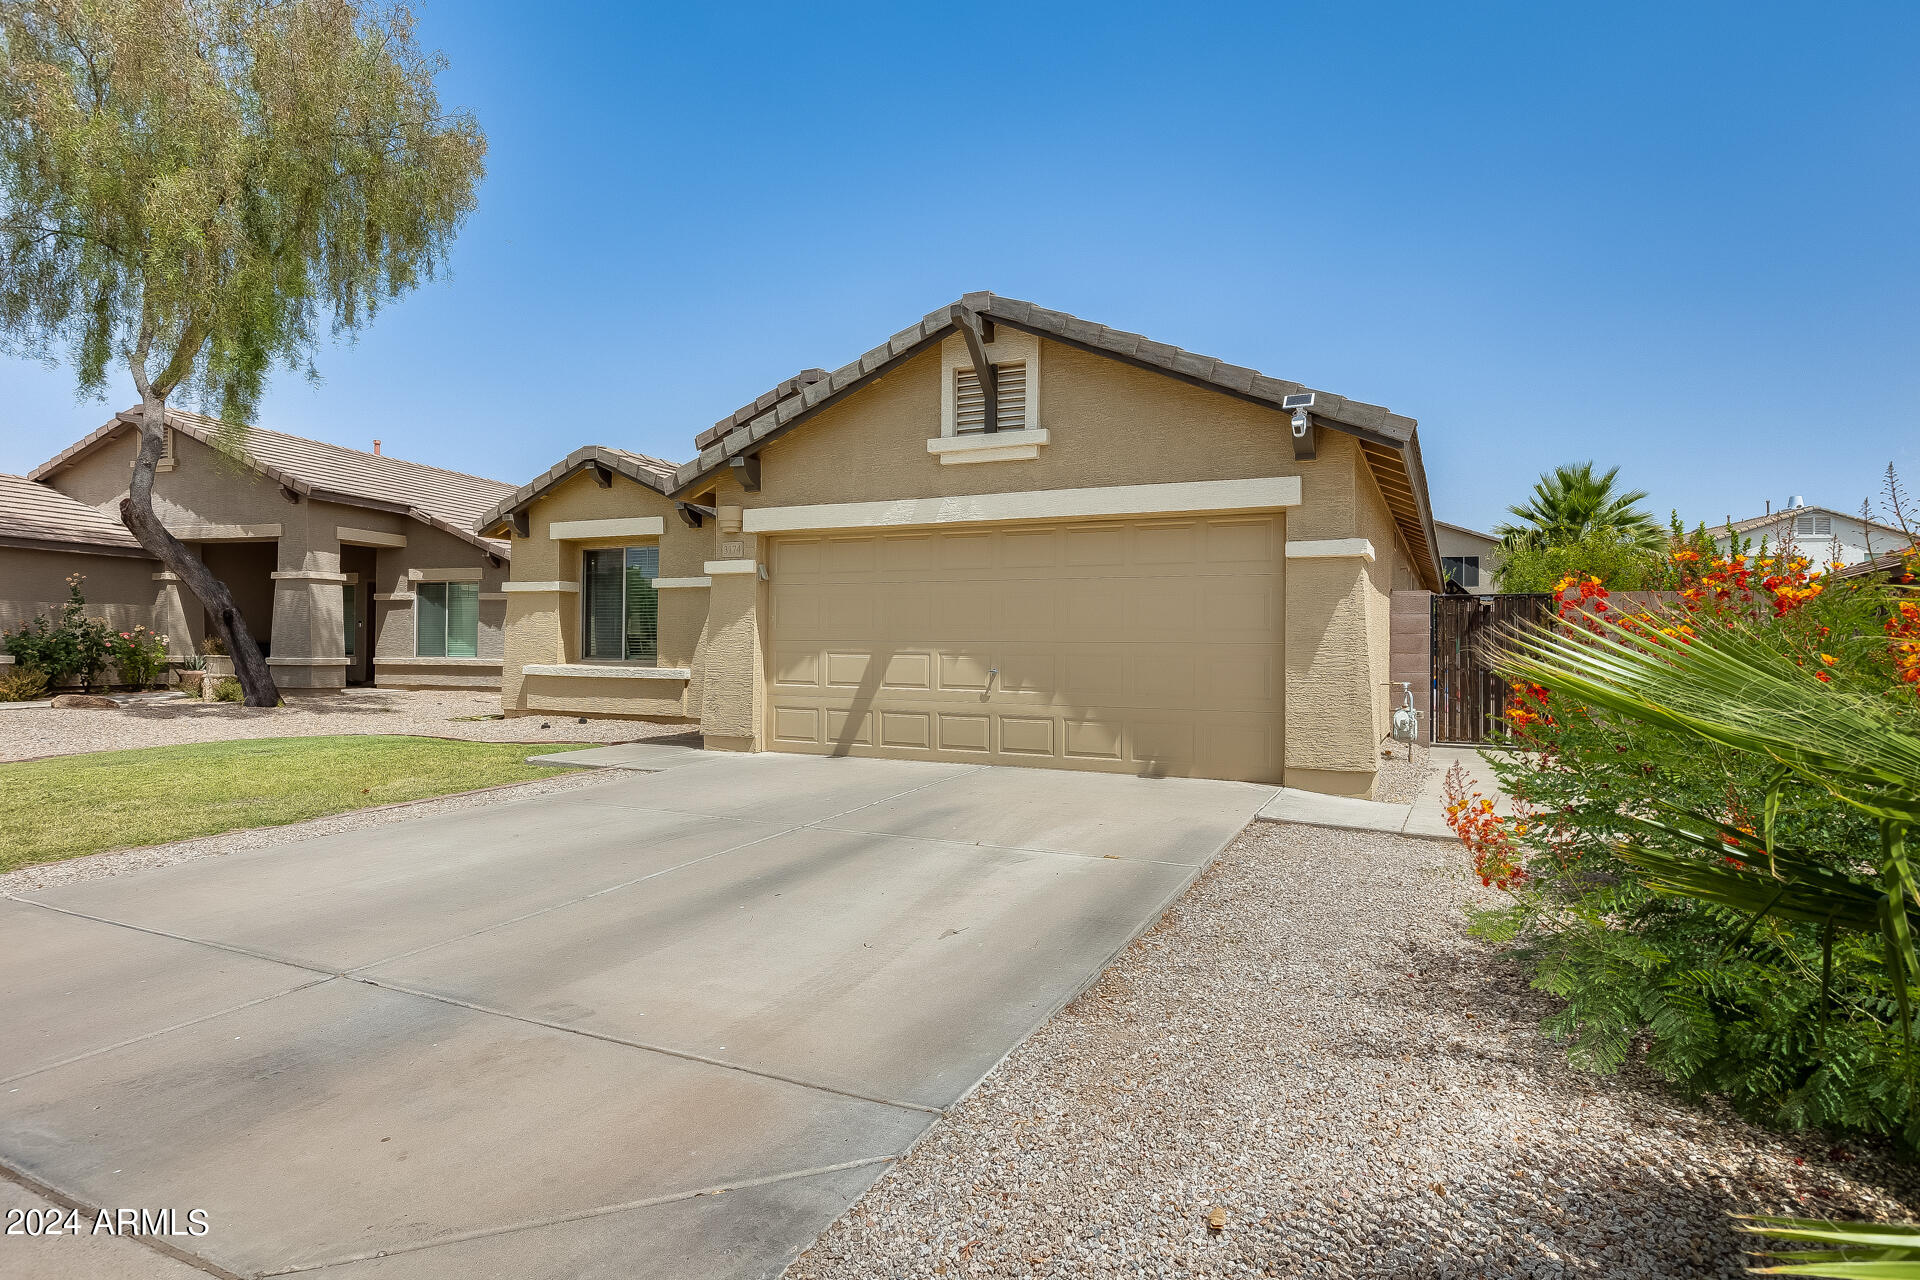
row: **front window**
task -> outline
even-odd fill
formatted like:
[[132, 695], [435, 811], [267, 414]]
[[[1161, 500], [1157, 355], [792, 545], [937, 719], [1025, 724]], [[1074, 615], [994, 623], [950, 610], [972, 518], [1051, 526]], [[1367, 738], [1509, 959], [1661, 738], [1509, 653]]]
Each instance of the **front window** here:
[[423, 583], [416, 585], [417, 609], [416, 657], [477, 657], [478, 605], [479, 584], [474, 582]]
[[1480, 585], [1480, 566], [1478, 556], [1442, 557], [1443, 576], [1464, 588], [1472, 588]]
[[658, 664], [658, 606], [653, 580], [658, 577], [659, 555], [657, 545], [585, 551], [582, 577], [584, 658]]

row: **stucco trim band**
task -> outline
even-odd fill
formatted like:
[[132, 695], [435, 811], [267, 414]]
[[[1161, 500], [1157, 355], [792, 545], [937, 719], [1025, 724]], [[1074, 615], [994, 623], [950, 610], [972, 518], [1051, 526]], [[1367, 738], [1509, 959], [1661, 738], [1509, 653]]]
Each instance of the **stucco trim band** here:
[[1286, 543], [1286, 559], [1306, 559], [1358, 557], [1372, 563], [1376, 558], [1375, 550], [1370, 540], [1363, 538], [1337, 539], [1290, 541]]
[[183, 541], [254, 541], [277, 540], [283, 536], [284, 526], [278, 523], [250, 525], [201, 523], [168, 526], [168, 532]]
[[521, 668], [524, 674], [530, 676], [588, 677], [601, 678], [678, 680], [685, 681], [690, 680], [691, 670], [684, 668], [662, 668], [607, 666], [584, 664], [530, 664]]
[[549, 537], [553, 540], [572, 540], [642, 536], [662, 536], [664, 532], [664, 517], [646, 517], [553, 521], [548, 526]]
[[307, 667], [345, 667], [351, 665], [353, 660], [345, 658], [293, 657], [270, 657], [264, 660], [270, 666]]
[[177, 582], [182, 580], [178, 575], [169, 571], [163, 571], [151, 574], [151, 579], [156, 582]]
[[708, 588], [712, 586], [711, 576], [696, 576], [694, 577], [660, 578], [652, 580], [654, 590]]
[[580, 584], [576, 581], [510, 581], [502, 584], [502, 593], [579, 592]]
[[707, 560], [703, 567], [708, 576], [743, 575], [756, 573], [760, 567], [758, 561], [753, 559]]
[[1041, 447], [1049, 443], [1049, 433], [1044, 427], [1025, 430], [946, 436], [930, 439], [927, 443], [928, 452], [939, 457], [942, 465], [969, 464], [1008, 460], [1031, 460], [1037, 458]]
[[1300, 505], [1301, 485], [1299, 477], [1283, 476], [1228, 480], [966, 495], [956, 497], [747, 509], [744, 513], [744, 531], [758, 533], [849, 528], [874, 528], [1164, 514], [1209, 511], [1263, 510]]
[[373, 600], [383, 602], [402, 602], [411, 605], [415, 598], [411, 592], [398, 592], [396, 593], [376, 593], [372, 595]]
[[409, 544], [406, 535], [402, 534], [342, 526], [338, 526], [335, 531], [337, 539], [341, 544], [390, 548], [404, 548]]
[[269, 576], [272, 581], [306, 581], [328, 583], [348, 583], [351, 579], [350, 575], [343, 573], [334, 573], [315, 571], [272, 571]]

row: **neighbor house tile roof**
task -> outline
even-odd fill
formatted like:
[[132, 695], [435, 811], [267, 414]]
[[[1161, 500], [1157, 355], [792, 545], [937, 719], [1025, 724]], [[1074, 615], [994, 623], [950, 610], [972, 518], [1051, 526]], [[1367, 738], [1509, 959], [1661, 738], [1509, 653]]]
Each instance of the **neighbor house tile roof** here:
[[[402, 513], [501, 556], [507, 554], [507, 543], [480, 538], [475, 521], [514, 489], [503, 482], [251, 426], [232, 429], [218, 419], [169, 408], [166, 420], [171, 428], [218, 450], [237, 449], [241, 460], [296, 493], [323, 500]], [[45, 480], [123, 433], [137, 429], [139, 411], [130, 409], [32, 472], [33, 480]]]
[[111, 554], [147, 555], [132, 534], [113, 516], [24, 476], [0, 474], [0, 542], [12, 545], [53, 546]]
[[475, 529], [482, 533], [502, 527], [508, 518], [566, 479], [590, 466], [599, 465], [663, 494], [671, 492], [676, 467], [674, 463], [647, 455], [602, 445], [588, 445], [576, 450], [528, 484], [510, 493], [477, 518]]
[[1384, 408], [1264, 375], [1260, 372], [1022, 301], [987, 293], [970, 293], [822, 378], [815, 369], [784, 382], [697, 437], [699, 456], [676, 470], [676, 490], [686, 491], [729, 463], [871, 380], [886, 368], [946, 337], [956, 326], [956, 311], [965, 308], [988, 320], [1152, 370], [1186, 382], [1278, 410], [1285, 396], [1314, 390], [1313, 418], [1321, 424], [1357, 437], [1368, 468], [1387, 499], [1396, 526], [1432, 589], [1440, 584], [1424, 471], [1414, 420]]
[[[1729, 526], [1734, 533], [1744, 533], [1771, 526], [1803, 514], [1825, 514], [1858, 522], [1863, 519], [1857, 511], [1851, 513], [1821, 506], [1802, 505], [1798, 507], [1785, 507], [1766, 514], [1723, 525], [1713, 532], [1724, 532]], [[1870, 529], [1896, 536], [1905, 536], [1898, 527], [1867, 519], [1865, 523]]]

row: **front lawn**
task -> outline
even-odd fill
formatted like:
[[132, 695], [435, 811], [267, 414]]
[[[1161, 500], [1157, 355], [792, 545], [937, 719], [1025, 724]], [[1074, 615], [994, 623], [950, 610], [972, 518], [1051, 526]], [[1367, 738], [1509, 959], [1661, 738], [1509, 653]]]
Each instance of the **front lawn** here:
[[325, 815], [552, 776], [554, 767], [527, 765], [524, 757], [541, 747], [411, 737], [354, 735], [245, 740], [100, 752], [0, 765], [0, 872], [112, 849], [172, 842], [244, 828], [291, 823]]

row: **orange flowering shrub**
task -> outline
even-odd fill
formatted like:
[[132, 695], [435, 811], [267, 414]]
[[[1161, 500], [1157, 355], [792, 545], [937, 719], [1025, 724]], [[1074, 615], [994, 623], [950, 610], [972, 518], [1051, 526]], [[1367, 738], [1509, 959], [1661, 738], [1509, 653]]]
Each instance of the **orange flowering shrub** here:
[[1484, 885], [1506, 890], [1523, 882], [1527, 874], [1519, 861], [1517, 840], [1527, 834], [1528, 825], [1517, 817], [1511, 820], [1495, 812], [1493, 800], [1473, 789], [1462, 766], [1457, 763], [1449, 769], [1445, 779], [1446, 817], [1449, 826], [1472, 854], [1474, 871]]

